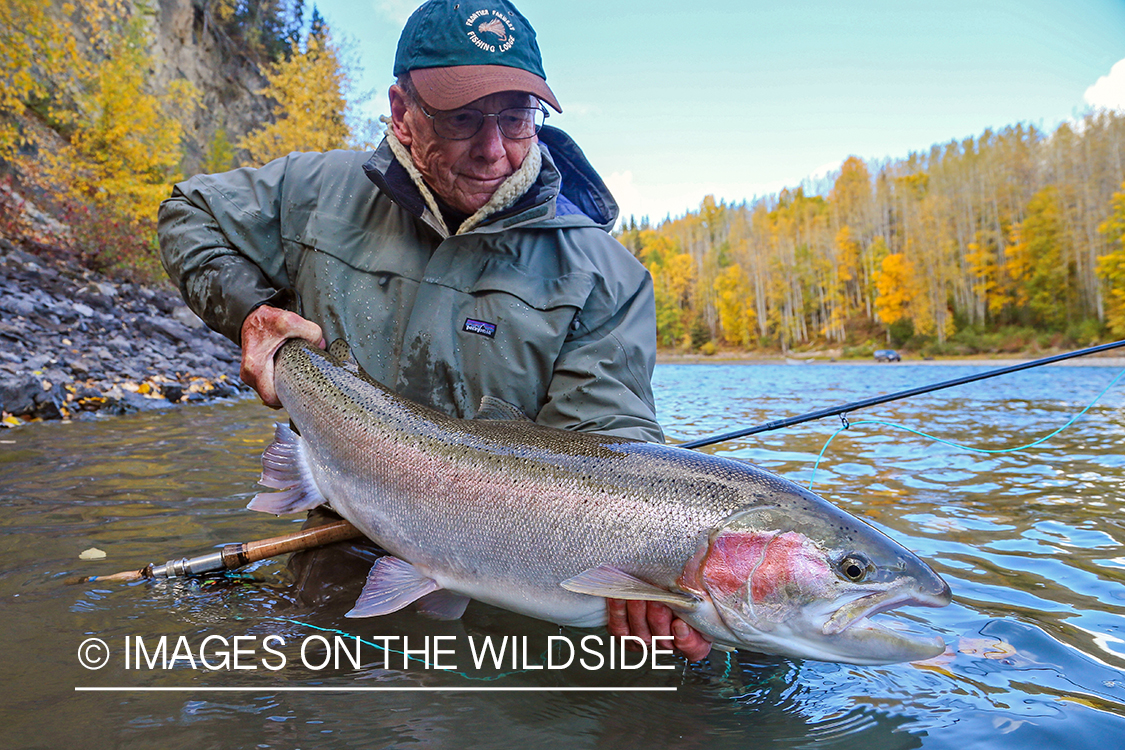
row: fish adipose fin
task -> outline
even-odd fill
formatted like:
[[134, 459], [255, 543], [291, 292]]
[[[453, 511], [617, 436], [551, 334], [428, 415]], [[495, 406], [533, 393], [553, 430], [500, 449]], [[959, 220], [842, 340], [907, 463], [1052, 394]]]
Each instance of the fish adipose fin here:
[[370, 572], [364, 588], [352, 609], [344, 616], [352, 618], [376, 616], [393, 613], [426, 596], [440, 589], [440, 585], [432, 579], [423, 575], [411, 564], [391, 556], [385, 556], [378, 559]]
[[417, 610], [421, 613], [438, 620], [456, 620], [461, 618], [471, 598], [466, 596], [454, 593], [445, 589], [440, 589], [421, 598], [417, 603]]
[[279, 422], [275, 427], [275, 440], [265, 451], [262, 458], [263, 469], [259, 484], [284, 491], [271, 493], [258, 493], [248, 505], [248, 509], [280, 515], [308, 510], [327, 503], [314, 481], [304, 454], [304, 440], [285, 424]]
[[530, 418], [517, 407], [499, 398], [486, 394], [482, 399], [479, 409], [473, 418], [480, 420], [518, 421], [531, 422]]
[[676, 610], [694, 610], [700, 602], [697, 598], [685, 593], [673, 592], [646, 582], [614, 567], [607, 565], [589, 569], [578, 575], [564, 581], [560, 585], [569, 591], [608, 598], [631, 600], [644, 600], [661, 602]]

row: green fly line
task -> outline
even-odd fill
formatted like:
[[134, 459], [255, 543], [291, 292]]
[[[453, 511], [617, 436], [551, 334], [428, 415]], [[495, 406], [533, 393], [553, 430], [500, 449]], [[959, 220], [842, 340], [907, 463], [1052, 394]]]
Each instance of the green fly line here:
[[1047, 441], [1067, 429], [1090, 410], [1125, 374], [1124, 369], [1085, 407], [1062, 426], [1044, 436], [1024, 445], [1002, 449], [986, 449], [963, 445], [899, 424], [878, 420], [864, 420], [856, 422], [850, 422], [841, 414], [843, 425], [830, 436], [817, 456], [807, 488], [812, 489], [818, 468], [831, 442], [842, 433], [854, 426], [871, 425], [878, 425], [911, 433], [935, 442], [956, 448], [984, 454], [1002, 454], [1015, 452], [1035, 447]]

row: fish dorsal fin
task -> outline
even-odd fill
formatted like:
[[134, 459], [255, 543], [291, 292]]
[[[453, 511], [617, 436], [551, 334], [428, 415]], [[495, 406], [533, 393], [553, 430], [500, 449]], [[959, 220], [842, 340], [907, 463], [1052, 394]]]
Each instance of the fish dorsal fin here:
[[631, 600], [644, 600], [661, 602], [676, 610], [685, 611], [695, 610], [700, 601], [695, 597], [685, 593], [673, 592], [648, 583], [612, 566], [600, 566], [591, 568], [576, 576], [561, 582], [560, 586], [569, 591], [608, 598]]
[[341, 338], [336, 338], [329, 346], [327, 350], [330, 355], [342, 362], [346, 362], [351, 359], [350, 349], [345, 339]]
[[499, 398], [489, 395], [485, 395], [482, 400], [474, 419], [487, 420], [514, 421], [531, 421], [519, 408]]
[[329, 345], [327, 351], [329, 355], [339, 361], [344, 370], [354, 375], [368, 377], [363, 369], [352, 355], [350, 348], [345, 339], [338, 338]]

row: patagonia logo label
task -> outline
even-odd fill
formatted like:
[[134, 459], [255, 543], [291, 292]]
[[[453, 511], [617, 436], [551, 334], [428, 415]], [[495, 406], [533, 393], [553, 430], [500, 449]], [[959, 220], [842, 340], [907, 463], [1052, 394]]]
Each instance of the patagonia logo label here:
[[486, 336], [494, 339], [497, 326], [493, 323], [467, 318], [463, 327], [463, 331]]

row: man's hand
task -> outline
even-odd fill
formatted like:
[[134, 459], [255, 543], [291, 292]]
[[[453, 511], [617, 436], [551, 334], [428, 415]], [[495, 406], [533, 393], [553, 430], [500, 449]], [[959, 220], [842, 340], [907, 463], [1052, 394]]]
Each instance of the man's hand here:
[[607, 629], [611, 636], [633, 635], [642, 638], [645, 642], [651, 644], [651, 636], [674, 636], [673, 647], [691, 661], [697, 661], [706, 657], [711, 649], [711, 642], [684, 621], [674, 617], [672, 610], [664, 604], [648, 601], [627, 601], [616, 599], [607, 599]]
[[242, 357], [240, 375], [242, 381], [256, 390], [265, 405], [275, 409], [281, 407], [274, 388], [274, 355], [283, 342], [291, 338], [301, 338], [321, 348], [325, 346], [322, 329], [317, 324], [289, 311], [263, 305], [251, 312], [244, 322], [241, 329]]

